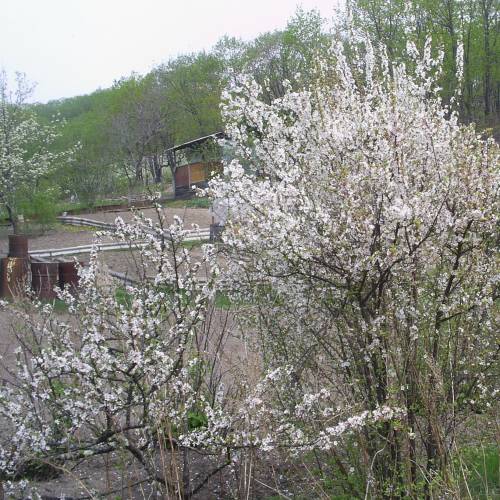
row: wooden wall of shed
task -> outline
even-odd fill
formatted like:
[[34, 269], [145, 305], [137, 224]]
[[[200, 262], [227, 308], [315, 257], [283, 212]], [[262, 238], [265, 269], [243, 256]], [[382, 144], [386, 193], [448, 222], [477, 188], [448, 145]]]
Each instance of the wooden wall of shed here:
[[203, 163], [198, 163], [189, 165], [190, 173], [190, 183], [193, 184], [207, 180], [208, 174], [207, 164]]
[[174, 175], [176, 196], [180, 195], [185, 196], [194, 184], [201, 188], [202, 187], [206, 186], [206, 182], [210, 179], [212, 172], [222, 172], [222, 163], [218, 162], [198, 162], [188, 165], [184, 165], [177, 168]]
[[189, 165], [183, 165], [185, 166], [178, 167], [175, 171], [174, 177], [175, 179], [175, 186], [178, 187], [188, 187], [189, 185]]
[[221, 168], [221, 164], [217, 162], [198, 162], [188, 165], [184, 165], [176, 169], [175, 174], [175, 183], [177, 187], [184, 187], [208, 180], [212, 171], [219, 171]]

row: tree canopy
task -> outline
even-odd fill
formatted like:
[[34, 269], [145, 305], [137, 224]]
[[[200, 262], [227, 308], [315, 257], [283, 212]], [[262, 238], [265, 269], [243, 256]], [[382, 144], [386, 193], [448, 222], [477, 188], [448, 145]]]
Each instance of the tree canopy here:
[[[318, 73], [318, 55], [329, 60], [332, 45], [340, 41], [352, 66], [364, 49], [358, 42], [358, 32], [366, 33], [374, 47], [384, 44], [391, 62], [402, 62], [411, 67], [413, 63], [407, 54], [407, 43], [414, 43], [417, 51], [423, 53], [427, 39], [431, 40], [431, 52], [435, 56], [442, 51], [443, 63], [439, 80], [444, 103], [455, 101], [462, 123], [476, 122], [481, 130], [499, 137], [500, 91], [500, 53], [498, 4], [493, 0], [394, 1], [372, 0], [348, 0], [345, 11], [340, 11], [332, 25], [314, 11], [298, 10], [283, 29], [265, 33], [250, 41], [224, 37], [210, 50], [175, 57], [156, 67], [146, 75], [133, 74], [119, 79], [111, 88], [98, 90], [91, 94], [34, 105], [33, 110], [40, 121], [47, 125], [55, 114], [65, 121], [66, 125], [52, 143], [50, 149], [54, 153], [64, 151], [77, 142], [81, 145], [73, 163], [61, 166], [50, 180], [63, 194], [86, 200], [141, 188], [143, 184], [169, 182], [170, 166], [164, 151], [174, 145], [223, 130], [224, 126], [220, 111], [222, 91], [241, 73], [251, 74], [261, 87], [267, 104], [286, 94], [289, 88], [298, 91], [308, 88]], [[363, 75], [357, 69], [352, 75]]]

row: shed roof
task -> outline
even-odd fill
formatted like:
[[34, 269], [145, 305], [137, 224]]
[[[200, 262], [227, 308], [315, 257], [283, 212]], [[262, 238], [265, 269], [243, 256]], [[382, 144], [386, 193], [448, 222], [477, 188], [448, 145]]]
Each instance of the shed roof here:
[[210, 139], [218, 139], [224, 137], [224, 133], [222, 132], [219, 132], [212, 134], [195, 139], [181, 144], [168, 149], [167, 151], [175, 151], [179, 150], [200, 144]]

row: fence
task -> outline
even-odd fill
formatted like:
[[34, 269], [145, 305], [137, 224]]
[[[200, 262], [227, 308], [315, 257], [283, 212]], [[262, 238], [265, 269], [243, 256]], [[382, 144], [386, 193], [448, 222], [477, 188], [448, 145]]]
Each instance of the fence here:
[[[30, 257], [46, 258], [50, 258], [68, 255], [75, 255], [85, 253], [89, 253], [95, 248], [100, 251], [125, 250], [131, 250], [143, 248], [147, 245], [147, 242], [137, 242], [133, 243], [127, 242], [113, 242], [111, 243], [97, 243], [63, 248], [51, 249], [33, 250], [29, 252]], [[209, 240], [210, 236], [210, 229], [206, 229], [192, 230], [186, 231], [186, 235], [182, 242], [192, 242]]]
[[108, 223], [91, 219], [75, 217], [71, 216], [60, 216], [56, 218], [61, 223], [70, 225], [79, 226], [94, 227], [106, 230], [113, 231], [117, 229], [114, 223]]
[[[60, 216], [57, 218], [61, 223], [70, 225], [79, 226], [93, 227], [109, 231], [115, 231], [117, 226], [113, 223], [108, 223], [92, 219], [75, 217], [71, 216]], [[198, 228], [200, 229], [185, 230], [189, 237], [192, 235], [200, 235], [203, 237], [200, 239], [211, 239], [211, 228]]]
[[[61, 257], [89, 253], [95, 249], [99, 251], [128, 250], [133, 250], [143, 248], [148, 244], [142, 240], [134, 243], [126, 242], [98, 243], [62, 248], [32, 250], [28, 252], [31, 259], [37, 262], [51, 262], [47, 259], [58, 261], [62, 261]], [[112, 232], [116, 230], [116, 225], [112, 223], [108, 223], [92, 219], [69, 216], [61, 216], [57, 219], [62, 223], [77, 226], [83, 226], [97, 228]], [[211, 228], [201, 228], [199, 229], [186, 230], [183, 242], [205, 241], [211, 239]], [[126, 284], [136, 284], [135, 280], [125, 274], [110, 270], [110, 275], [120, 280]]]

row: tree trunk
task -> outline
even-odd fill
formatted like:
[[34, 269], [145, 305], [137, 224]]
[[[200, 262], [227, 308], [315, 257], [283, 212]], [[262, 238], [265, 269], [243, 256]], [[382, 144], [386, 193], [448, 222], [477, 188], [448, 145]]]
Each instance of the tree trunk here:
[[18, 234], [18, 228], [19, 230], [18, 222], [17, 218], [13, 210], [10, 206], [6, 204], [5, 206], [8, 213], [8, 217], [10, 222], [12, 225], [14, 234]]
[[484, 113], [486, 118], [491, 112], [491, 59], [490, 36], [490, 16], [491, 0], [483, 0], [482, 3], [483, 30], [484, 42]]
[[473, 119], [472, 107], [473, 97], [473, 90], [470, 72], [471, 50], [471, 23], [469, 22], [467, 29], [464, 46], [464, 76], [462, 101], [462, 118], [469, 124]]
[[162, 167], [157, 154], [154, 154], [152, 157], [148, 158], [148, 161], [150, 170], [154, 183], [158, 184], [162, 182]]
[[166, 157], [167, 155], [167, 162], [171, 171], [172, 177], [172, 187], [174, 196], [175, 198], [175, 192], [176, 188], [175, 181], [175, 173], [176, 167], [175, 156], [172, 152], [167, 150]]
[[135, 179], [137, 183], [143, 182], [143, 175], [142, 162], [142, 158], [141, 160], [136, 162], [135, 167]]
[[162, 166], [159, 160], [157, 155], [156, 154], [153, 158], [154, 170], [155, 174], [154, 178], [156, 183], [158, 183], [158, 184], [162, 182]]

